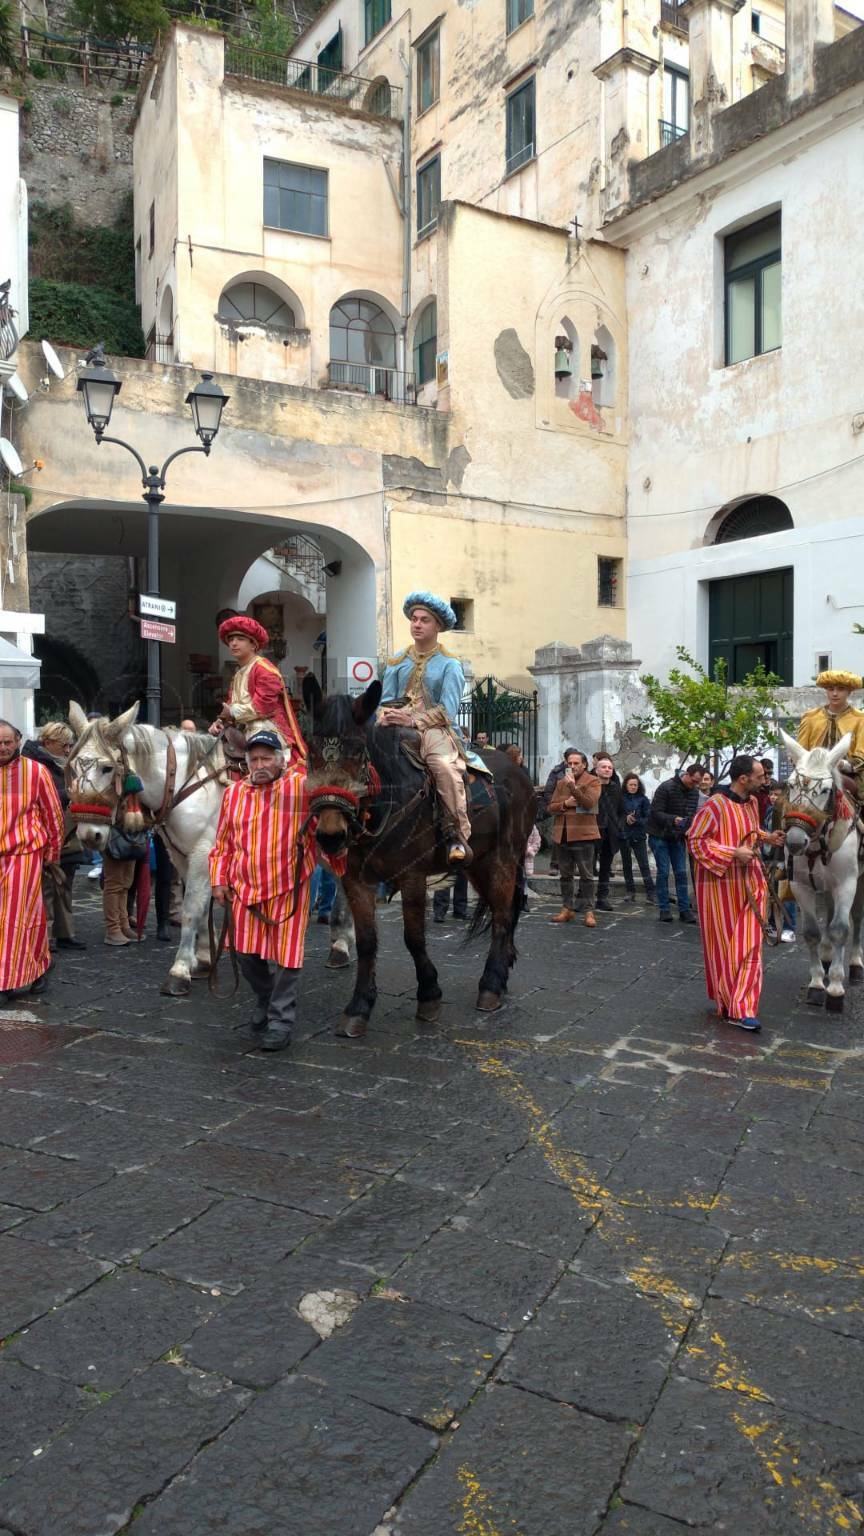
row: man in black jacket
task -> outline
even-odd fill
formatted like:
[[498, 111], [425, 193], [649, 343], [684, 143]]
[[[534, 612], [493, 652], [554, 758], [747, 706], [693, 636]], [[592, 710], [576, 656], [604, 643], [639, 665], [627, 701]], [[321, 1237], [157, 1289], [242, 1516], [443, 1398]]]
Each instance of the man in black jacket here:
[[621, 808], [622, 790], [611, 756], [603, 750], [594, 754], [594, 771], [602, 786], [597, 814], [598, 826], [600, 833], [598, 879], [596, 910], [610, 912], [614, 910], [609, 900], [611, 868], [614, 857], [618, 850], [621, 834]]
[[669, 873], [674, 872], [680, 921], [695, 924], [697, 919], [690, 905], [687, 874], [686, 832], [698, 808], [699, 789], [704, 768], [699, 764], [692, 764], [659, 785], [653, 797], [648, 827], [649, 842], [657, 865], [657, 894], [660, 921], [671, 922], [669, 890]]

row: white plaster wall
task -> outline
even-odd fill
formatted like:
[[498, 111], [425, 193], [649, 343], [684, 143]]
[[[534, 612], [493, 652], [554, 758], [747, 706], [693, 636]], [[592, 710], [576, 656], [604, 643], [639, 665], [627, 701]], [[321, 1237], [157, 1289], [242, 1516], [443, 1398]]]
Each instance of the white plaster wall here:
[[[842, 519], [859, 513], [864, 485], [864, 436], [852, 433], [852, 417], [864, 408], [864, 292], [857, 276], [861, 200], [864, 193], [864, 103], [834, 134], [745, 179], [733, 178], [729, 165], [659, 222], [630, 244], [628, 260], [631, 449], [628, 482], [631, 558], [637, 561], [700, 546], [712, 516], [730, 500], [744, 495], [777, 494], [790, 506], [797, 527], [816, 528], [826, 517]], [[783, 345], [778, 351], [729, 367], [723, 367], [722, 234], [780, 207], [782, 211], [783, 271]], [[834, 468], [860, 455], [860, 464], [842, 470]]]
[[16, 99], [0, 94], [0, 281], [12, 277], [10, 293], [13, 308], [17, 311], [16, 326], [20, 337], [25, 336], [29, 324], [27, 291], [28, 275], [27, 250], [27, 189], [19, 174], [19, 105]]
[[[704, 664], [708, 649], [708, 582], [750, 572], [792, 567], [794, 574], [794, 686], [806, 686], [815, 676], [817, 652], [829, 652], [834, 666], [864, 670], [864, 638], [852, 634], [853, 622], [864, 622], [864, 592], [860, 576], [864, 565], [864, 519], [858, 517], [801, 526], [787, 532], [721, 545], [684, 550], [629, 564], [629, 631], [635, 654], [643, 658], [643, 670], [664, 675], [675, 662], [675, 645], [682, 644]], [[859, 483], [864, 485], [864, 459]]]

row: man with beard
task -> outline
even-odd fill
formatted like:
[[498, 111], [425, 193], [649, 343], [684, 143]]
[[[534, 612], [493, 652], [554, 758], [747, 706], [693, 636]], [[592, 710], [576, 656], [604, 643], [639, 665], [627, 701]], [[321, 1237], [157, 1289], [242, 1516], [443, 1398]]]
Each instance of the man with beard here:
[[261, 730], [246, 739], [247, 778], [229, 785], [224, 795], [210, 866], [214, 901], [221, 905], [231, 902], [235, 948], [240, 968], [258, 1000], [250, 1024], [260, 1049], [274, 1052], [289, 1047], [296, 1013], [298, 985], [310, 908], [311, 880], [317, 862], [313, 836], [308, 831], [298, 854], [298, 841], [308, 813], [305, 766], [286, 765], [281, 741], [275, 731]]
[[21, 733], [8, 721], [0, 720], [0, 999], [23, 990], [40, 991], [44, 986], [43, 978], [50, 965], [47, 925], [41, 887], [44, 864], [59, 862], [65, 832], [63, 812], [49, 772], [40, 763], [20, 757]]
[[701, 930], [708, 996], [717, 1004], [718, 1015], [746, 1031], [759, 1031], [758, 1010], [762, 984], [762, 929], [757, 912], [764, 916], [766, 879], [758, 857], [758, 842], [781, 847], [784, 833], [761, 831], [757, 796], [766, 774], [761, 762], [744, 753], [731, 760], [729, 786], [721, 786], [696, 814], [688, 833], [688, 844], [695, 863], [696, 900]]

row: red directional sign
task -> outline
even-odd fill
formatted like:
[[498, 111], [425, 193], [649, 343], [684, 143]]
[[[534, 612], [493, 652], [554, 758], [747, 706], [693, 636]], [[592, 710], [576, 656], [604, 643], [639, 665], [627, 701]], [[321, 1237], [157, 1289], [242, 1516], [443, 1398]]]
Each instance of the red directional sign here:
[[174, 624], [142, 618], [140, 624], [140, 631], [142, 639], [159, 641], [165, 643], [176, 643], [176, 628]]

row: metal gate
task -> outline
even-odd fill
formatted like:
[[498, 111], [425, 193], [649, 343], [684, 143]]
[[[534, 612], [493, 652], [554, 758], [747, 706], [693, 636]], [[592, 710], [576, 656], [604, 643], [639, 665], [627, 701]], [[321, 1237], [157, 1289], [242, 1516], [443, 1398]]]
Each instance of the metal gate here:
[[519, 747], [523, 755], [525, 767], [536, 783], [538, 744], [538, 695], [536, 691], [528, 693], [507, 687], [491, 675], [474, 683], [469, 696], [463, 700], [459, 713], [459, 725], [467, 738], [473, 742], [478, 732], [485, 732], [490, 746], [502, 748], [512, 743]]

